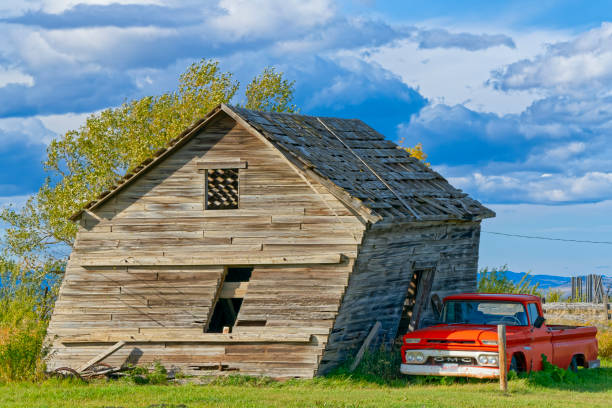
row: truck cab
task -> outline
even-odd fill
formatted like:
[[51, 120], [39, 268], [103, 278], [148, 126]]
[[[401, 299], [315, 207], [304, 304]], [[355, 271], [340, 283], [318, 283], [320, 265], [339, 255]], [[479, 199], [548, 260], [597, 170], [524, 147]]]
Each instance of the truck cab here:
[[497, 325], [506, 325], [506, 360], [508, 369], [518, 371], [542, 370], [542, 354], [550, 362], [562, 368], [598, 367], [597, 352], [596, 327], [546, 325], [543, 313], [540, 298], [533, 295], [466, 293], [445, 297], [439, 324], [408, 333], [403, 337], [401, 373], [411, 375], [434, 375], [494, 378], [499, 376], [499, 363]]

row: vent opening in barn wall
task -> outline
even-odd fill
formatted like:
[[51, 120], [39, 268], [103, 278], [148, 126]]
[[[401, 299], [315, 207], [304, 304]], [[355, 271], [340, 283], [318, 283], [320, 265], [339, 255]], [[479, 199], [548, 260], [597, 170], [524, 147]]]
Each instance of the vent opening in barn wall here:
[[206, 209], [212, 210], [227, 209], [237, 209], [239, 206], [239, 169], [229, 168], [224, 169], [206, 169]]
[[217, 333], [230, 332], [235, 323], [246, 293], [248, 289], [248, 285], [253, 269], [252, 267], [234, 268], [228, 268], [223, 282], [220, 288], [220, 292], [208, 325], [207, 333]]
[[419, 326], [433, 317], [432, 299], [475, 290], [481, 221], [495, 213], [452, 186], [440, 175], [359, 120], [263, 112], [220, 105], [121, 180], [115, 187], [71, 217], [79, 227], [48, 330], [51, 347], [47, 369], [80, 366], [121, 340], [126, 344], [103, 361], [117, 367], [137, 353], [139, 364], [158, 362], [188, 374], [203, 375], [202, 367], [220, 367], [246, 374], [288, 378], [322, 375], [352, 357], [376, 322], [381, 323], [370, 345], [393, 341], [400, 330]]

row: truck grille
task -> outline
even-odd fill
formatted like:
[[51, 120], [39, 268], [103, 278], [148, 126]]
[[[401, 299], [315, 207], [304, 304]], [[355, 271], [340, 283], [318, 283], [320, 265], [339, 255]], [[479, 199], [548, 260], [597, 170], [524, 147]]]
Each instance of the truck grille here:
[[434, 365], [440, 365], [445, 364], [452, 363], [460, 365], [477, 365], [476, 360], [471, 357], [463, 357], [441, 356], [431, 357], [427, 360], [427, 364]]
[[449, 344], [447, 343], [460, 344], [475, 344], [476, 342], [472, 340], [458, 340], [438, 339], [434, 339], [432, 340], [427, 340], [428, 343]]

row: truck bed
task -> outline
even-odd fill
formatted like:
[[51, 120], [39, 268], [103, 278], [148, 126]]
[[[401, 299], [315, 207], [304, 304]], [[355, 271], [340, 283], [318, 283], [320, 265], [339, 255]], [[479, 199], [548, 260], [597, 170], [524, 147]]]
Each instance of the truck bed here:
[[547, 324], [547, 327], [551, 329], [552, 330], [563, 330], [581, 328], [585, 326], [582, 326], [564, 325], [557, 325]]
[[553, 335], [553, 338], [559, 335], [574, 335], [583, 336], [581, 335], [592, 336], [597, 333], [597, 328], [593, 326], [583, 326], [561, 325], [545, 325], [549, 328]]

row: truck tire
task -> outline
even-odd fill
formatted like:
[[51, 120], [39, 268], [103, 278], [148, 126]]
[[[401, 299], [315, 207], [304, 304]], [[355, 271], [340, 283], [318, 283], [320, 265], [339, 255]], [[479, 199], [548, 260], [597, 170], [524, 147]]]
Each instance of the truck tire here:
[[574, 355], [572, 358], [572, 359], [568, 368], [569, 369], [573, 372], [576, 373], [578, 370], [579, 363], [578, 360], [578, 356]]
[[520, 358], [517, 354], [513, 354], [510, 365], [509, 370], [513, 371], [517, 374], [518, 374], [524, 371], [521, 359]]

